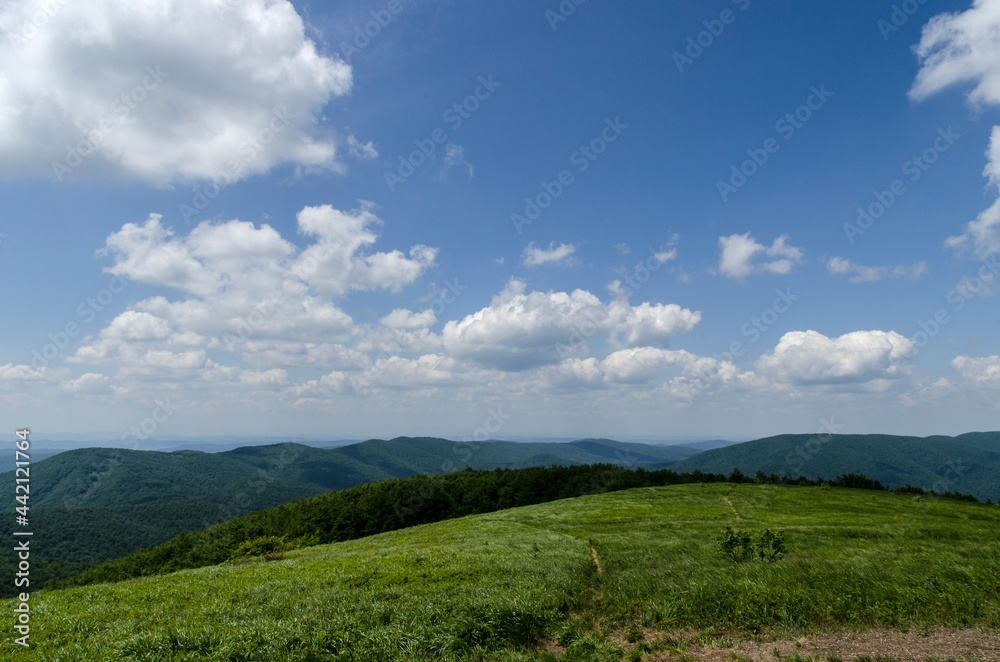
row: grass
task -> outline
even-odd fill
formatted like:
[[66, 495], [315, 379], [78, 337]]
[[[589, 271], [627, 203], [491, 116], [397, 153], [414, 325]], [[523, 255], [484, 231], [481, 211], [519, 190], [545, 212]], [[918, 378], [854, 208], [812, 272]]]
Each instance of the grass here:
[[[641, 489], [566, 500], [406, 529], [359, 540], [286, 552], [283, 560], [258, 560], [112, 584], [32, 594], [32, 652], [4, 642], [0, 659], [35, 660], [237, 661], [532, 660], [592, 661], [642, 658], [657, 651], [683, 654], [687, 644], [677, 640], [641, 641], [643, 631], [697, 631], [696, 643], [725, 640], [732, 634], [949, 626], [1000, 629], [1000, 509], [978, 505], [857, 490], [706, 484]], [[721, 556], [714, 541], [726, 526], [752, 531], [768, 528], [785, 531], [788, 556], [777, 563], [731, 563]], [[604, 571], [597, 574], [590, 548], [596, 549]], [[723, 496], [727, 495], [742, 518], [738, 522]]]

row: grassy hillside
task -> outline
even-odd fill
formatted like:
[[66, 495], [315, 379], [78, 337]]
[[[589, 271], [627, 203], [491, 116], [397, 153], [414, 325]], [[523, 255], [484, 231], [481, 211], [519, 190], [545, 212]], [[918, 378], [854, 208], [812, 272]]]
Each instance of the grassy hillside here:
[[[291, 443], [246, 447], [220, 453], [193, 451], [160, 452], [94, 448], [71, 450], [31, 464], [31, 520], [36, 531], [36, 582], [59, 580], [79, 574], [83, 569], [167, 541], [184, 532], [196, 532], [218, 522], [306, 497], [380, 480], [451, 471], [469, 465], [478, 469], [611, 462], [637, 463], [679, 459], [695, 452], [689, 449], [627, 444], [606, 440], [587, 440], [571, 444], [490, 442], [471, 444], [428, 438], [399, 438], [391, 440], [374, 440], [333, 449], [322, 449]], [[10, 575], [16, 560], [6, 554], [0, 558], [0, 574]], [[0, 476], [0, 489], [13, 495], [13, 471]], [[0, 596], [12, 594], [13, 586], [0, 587]], [[11, 499], [4, 507], [8, 511], [18, 504]]]
[[957, 492], [974, 495], [981, 500], [1000, 501], [1000, 432], [966, 434], [956, 437], [935, 436], [926, 438], [883, 435], [780, 435], [707, 451], [668, 466], [678, 472], [697, 470], [728, 475], [735, 467], [750, 476], [759, 471], [769, 474], [831, 478], [844, 473], [861, 473], [891, 487], [910, 485], [940, 492]]
[[[692, 654], [700, 644], [724, 649], [731, 634], [768, 632], [800, 635], [809, 630], [925, 629], [940, 625], [1000, 629], [1000, 562], [996, 554], [1000, 512], [996, 507], [870, 491], [724, 484], [688, 484], [589, 496], [410, 528], [353, 541], [292, 551], [281, 561], [230, 564], [113, 584], [37, 593], [31, 597], [32, 639], [38, 660], [260, 660], [288, 662], [323, 660], [585, 661], [666, 659], [671, 653]], [[719, 554], [715, 540], [728, 525], [745, 531], [784, 530], [789, 554], [778, 562], [731, 563]], [[20, 656], [6, 636], [4, 653]], [[2, 605], [10, 619], [13, 603]]]

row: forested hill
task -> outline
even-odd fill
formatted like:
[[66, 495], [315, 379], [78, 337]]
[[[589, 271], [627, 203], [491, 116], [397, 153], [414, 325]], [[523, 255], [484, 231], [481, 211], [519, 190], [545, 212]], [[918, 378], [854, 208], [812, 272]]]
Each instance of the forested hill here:
[[[239, 501], [246, 510], [257, 510], [323, 492], [390, 478], [404, 478], [423, 473], [443, 473], [467, 467], [482, 469], [549, 465], [559, 463], [569, 465], [609, 462], [633, 466], [673, 462], [698, 452], [685, 447], [632, 444], [603, 439], [589, 439], [569, 443], [457, 442], [434, 438], [401, 438], [369, 441], [328, 450], [294, 443], [244, 447], [221, 453], [194, 451], [162, 452], [104, 448], [70, 450], [31, 464], [31, 508], [62, 507], [108, 507], [137, 505], [161, 499], [185, 499], [225, 504]], [[0, 488], [13, 493], [14, 478], [13, 471], [0, 475]], [[4, 509], [8, 510], [16, 505], [12, 500]]]
[[737, 468], [750, 476], [759, 471], [769, 474], [831, 478], [844, 473], [861, 473], [891, 487], [910, 485], [940, 492], [957, 492], [974, 495], [981, 500], [1000, 501], [1000, 432], [974, 432], [955, 437], [941, 436], [920, 437], [883, 435], [779, 435], [704, 452], [667, 466], [676, 471], [700, 471], [727, 474]]

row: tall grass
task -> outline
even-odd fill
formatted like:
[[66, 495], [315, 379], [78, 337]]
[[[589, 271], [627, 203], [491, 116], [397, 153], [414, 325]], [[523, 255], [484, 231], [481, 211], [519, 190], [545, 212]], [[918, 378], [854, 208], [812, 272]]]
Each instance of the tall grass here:
[[[588, 660], [623, 659], [612, 632], [692, 628], [716, 634], [770, 630], [901, 628], [939, 625], [1000, 628], [1000, 510], [986, 506], [867, 491], [716, 484], [647, 488], [561, 501], [427, 525], [353, 541], [290, 551], [282, 561], [256, 561], [184, 571], [171, 575], [33, 594], [31, 601], [34, 651], [26, 654], [8, 641], [0, 652], [2, 659], [36, 660], [252, 661]], [[720, 554], [715, 541], [726, 526], [753, 532], [767, 528], [785, 532], [788, 555], [776, 563], [732, 563]], [[597, 550], [604, 572], [597, 574], [590, 548]], [[557, 654], [543, 649], [544, 640], [562, 645]], [[727, 495], [742, 518], [738, 522], [723, 496]]]

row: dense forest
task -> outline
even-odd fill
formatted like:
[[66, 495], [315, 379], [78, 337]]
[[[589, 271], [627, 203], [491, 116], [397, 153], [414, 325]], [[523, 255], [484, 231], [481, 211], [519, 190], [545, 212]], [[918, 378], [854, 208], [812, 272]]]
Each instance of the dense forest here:
[[708, 451], [666, 466], [675, 471], [700, 471], [712, 473], [728, 473], [735, 468], [750, 472], [805, 474], [829, 479], [841, 474], [852, 472], [862, 473], [890, 486], [913, 485], [939, 492], [959, 492], [973, 494], [980, 500], [1000, 501], [1000, 432], [973, 432], [954, 437], [942, 436], [918, 437], [873, 434], [861, 435], [829, 434], [798, 435], [788, 434], [765, 438]]
[[[751, 478], [736, 470], [729, 475], [694, 472], [681, 474], [668, 470], [626, 469], [613, 464], [541, 467], [520, 469], [466, 470], [446, 474], [380, 481], [332, 492], [250, 514], [193, 534], [182, 534], [165, 544], [142, 550], [127, 557], [85, 570], [75, 578], [51, 583], [56, 588], [152, 575], [227, 562], [241, 546], [261, 538], [279, 538], [290, 548], [355, 539], [405, 527], [584, 495], [635, 488], [679, 484], [726, 482], [817, 486], [820, 481], [759, 473]], [[845, 474], [829, 482], [829, 486], [879, 490], [887, 489], [881, 483], [858, 474]], [[921, 488], [905, 487], [894, 491], [926, 495]], [[974, 496], [951, 494], [941, 495], [975, 502]]]

